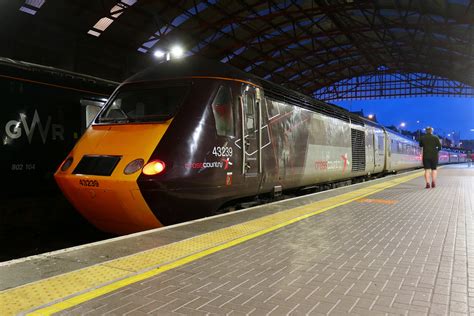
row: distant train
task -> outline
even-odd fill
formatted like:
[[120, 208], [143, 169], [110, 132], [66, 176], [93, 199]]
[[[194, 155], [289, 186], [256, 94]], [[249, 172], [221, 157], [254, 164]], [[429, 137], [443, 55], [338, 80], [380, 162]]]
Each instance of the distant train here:
[[53, 175], [59, 165], [118, 84], [114, 82], [62, 70], [4, 58], [0, 58], [0, 93], [2, 97], [0, 111], [1, 140], [0, 151], [0, 172], [3, 182], [8, 184], [1, 190], [0, 197], [19, 196], [23, 197], [30, 194], [43, 194], [51, 190], [57, 191], [57, 187], [53, 179]]
[[136, 75], [121, 84], [55, 174], [56, 181], [70, 202], [93, 224], [104, 231], [119, 233], [130, 233], [210, 215], [220, 208], [245, 198], [266, 195], [279, 195], [282, 191], [421, 167], [421, 154], [417, 143], [379, 125], [355, 115], [337, 106], [324, 103], [223, 64], [195, 58], [166, 62]]
[[466, 162], [468, 158], [466, 151], [460, 149], [450, 148], [443, 148], [439, 153], [439, 164], [459, 163]]

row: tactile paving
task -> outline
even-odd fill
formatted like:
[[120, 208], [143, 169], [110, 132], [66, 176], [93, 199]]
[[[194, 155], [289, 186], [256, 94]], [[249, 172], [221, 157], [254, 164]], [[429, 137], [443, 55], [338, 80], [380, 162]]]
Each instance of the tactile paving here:
[[14, 314], [39, 308], [38, 313], [43, 314], [59, 311], [133, 283], [147, 278], [212, 253], [232, 246], [325, 211], [332, 208], [343, 205], [420, 176], [420, 171], [412, 174], [373, 185], [311, 204], [295, 208], [195, 237], [168, 245], [104, 263], [91, 267], [57, 276], [20, 287], [0, 292], [0, 305], [5, 314]]

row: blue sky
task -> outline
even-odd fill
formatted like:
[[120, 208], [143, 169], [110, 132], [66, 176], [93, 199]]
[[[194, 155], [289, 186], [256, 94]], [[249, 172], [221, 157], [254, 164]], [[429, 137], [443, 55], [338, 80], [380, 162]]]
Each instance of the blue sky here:
[[[415, 98], [385, 99], [373, 100], [361, 100], [339, 101], [331, 102], [354, 112], [355, 111], [363, 110], [366, 116], [371, 113], [376, 114], [378, 122], [384, 125], [394, 125], [398, 126], [402, 122], [406, 123], [405, 129], [416, 131], [421, 124], [421, 127], [432, 126], [435, 128], [435, 134], [442, 135], [446, 135], [453, 131], [460, 132], [461, 139], [474, 139], [474, 132], [470, 130], [474, 128], [474, 98], [448, 97], [417, 97]], [[419, 125], [415, 122], [419, 120]]]

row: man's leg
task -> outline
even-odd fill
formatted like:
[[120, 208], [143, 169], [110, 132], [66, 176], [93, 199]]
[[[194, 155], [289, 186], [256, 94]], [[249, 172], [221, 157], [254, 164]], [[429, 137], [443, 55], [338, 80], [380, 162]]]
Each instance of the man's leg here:
[[429, 189], [430, 183], [430, 169], [425, 169], [425, 173], [424, 175], [427, 189], [428, 187]]
[[435, 169], [433, 170], [432, 171], [432, 187], [435, 187], [436, 183], [437, 174], [437, 170]]

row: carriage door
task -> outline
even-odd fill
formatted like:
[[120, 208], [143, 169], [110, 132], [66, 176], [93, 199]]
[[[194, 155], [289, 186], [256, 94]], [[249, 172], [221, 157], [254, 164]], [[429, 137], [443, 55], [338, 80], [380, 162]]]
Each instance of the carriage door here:
[[261, 132], [260, 134], [261, 119], [260, 94], [258, 90], [251, 86], [247, 86], [243, 95], [241, 104], [242, 130], [243, 139], [242, 154], [242, 172], [248, 180], [254, 182], [250, 179], [254, 177], [257, 184], [259, 180], [259, 175], [262, 171], [261, 160]]

